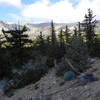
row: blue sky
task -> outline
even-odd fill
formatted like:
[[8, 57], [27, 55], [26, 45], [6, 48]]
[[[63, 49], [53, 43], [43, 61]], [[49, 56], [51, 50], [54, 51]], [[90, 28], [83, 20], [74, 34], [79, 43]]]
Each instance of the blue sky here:
[[56, 22], [67, 22], [65, 23], [73, 22], [82, 21], [84, 17], [84, 15], [87, 11], [88, 8], [90, 8], [94, 11], [97, 16], [97, 19], [100, 19], [100, 8], [99, 3], [100, 5], [100, 0], [0, 0], [0, 20], [12, 21], [17, 22], [17, 21], [28, 22], [38, 23], [45, 22], [49, 21], [53, 19]]
[[[23, 0], [21, 1], [25, 4], [29, 4], [37, 2], [37, 0]], [[59, 0], [50, 0], [50, 2], [55, 3], [61, 1]], [[38, 0], [38, 1], [39, 1], [40, 0]], [[74, 0], [74, 1], [75, 1], [76, 0]]]

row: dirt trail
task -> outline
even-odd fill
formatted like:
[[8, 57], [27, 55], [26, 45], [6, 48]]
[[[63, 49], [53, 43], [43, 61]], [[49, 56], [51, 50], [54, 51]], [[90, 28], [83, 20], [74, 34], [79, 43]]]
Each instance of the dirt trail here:
[[[89, 83], [83, 86], [82, 85], [78, 86], [76, 86], [77, 84], [75, 86], [76, 80], [77, 79], [75, 79], [71, 81], [67, 81], [64, 85], [60, 85], [61, 82], [63, 82], [63, 78], [59, 78], [55, 76], [55, 71], [54, 69], [52, 70], [42, 78], [40, 78], [42, 79], [35, 84], [32, 84], [25, 87], [26, 88], [19, 89], [15, 91], [14, 96], [10, 97], [2, 96], [0, 96], [0, 100], [100, 100], [100, 80], [94, 82]], [[98, 60], [93, 63], [95, 64], [92, 64], [93, 67], [99, 69], [93, 73], [94, 75], [95, 76], [99, 78], [100, 79], [100, 60]], [[37, 87], [37, 89], [34, 88]]]

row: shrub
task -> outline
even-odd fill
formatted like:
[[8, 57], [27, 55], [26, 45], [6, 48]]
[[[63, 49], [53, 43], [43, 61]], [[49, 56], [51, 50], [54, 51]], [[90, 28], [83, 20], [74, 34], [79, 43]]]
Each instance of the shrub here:
[[[87, 61], [88, 57], [88, 54], [86, 45], [82, 38], [83, 37], [77, 36], [72, 36], [69, 40], [68, 45], [66, 47], [66, 54], [64, 58], [62, 59], [61, 63], [58, 63], [56, 69], [56, 75], [61, 76], [62, 74], [63, 76], [65, 72], [70, 71], [75, 71], [76, 73], [81, 72], [82, 72], [89, 67], [88, 64], [88, 59]], [[65, 59], [67, 58], [69, 61], [69, 62]], [[73, 69], [71, 66], [71, 65], [74, 67]], [[69, 63], [70, 61], [70, 65]]]
[[[84, 71], [88, 66], [88, 61], [87, 63], [88, 55], [87, 47], [85, 43], [86, 42], [84, 42], [82, 37], [80, 36], [72, 36], [72, 38], [70, 38], [69, 45], [67, 46], [66, 53], [66, 57], [70, 60], [71, 64], [77, 69], [77, 71], [81, 72], [79, 71]], [[72, 70], [71, 68], [70, 70]]]

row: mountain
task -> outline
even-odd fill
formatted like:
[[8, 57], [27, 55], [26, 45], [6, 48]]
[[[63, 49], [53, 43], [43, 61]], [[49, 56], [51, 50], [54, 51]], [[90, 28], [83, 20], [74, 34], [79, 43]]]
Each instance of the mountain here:
[[[25, 25], [28, 29], [27, 33], [28, 33], [30, 37], [33, 37], [36, 36], [34, 37], [38, 36], [41, 31], [42, 31], [44, 35], [49, 35], [50, 34], [50, 30], [51, 26], [49, 22], [45, 23], [33, 24], [35, 23], [20, 23], [20, 24], [12, 22], [2, 21], [0, 21], [0, 34], [2, 34], [2, 31], [1, 31], [3, 27], [5, 30], [13, 29], [17, 26], [18, 28], [18, 26], [22, 26]], [[65, 29], [65, 27], [67, 24], [69, 28], [73, 28], [76, 24], [77, 23], [68, 23], [70, 24], [62, 23], [54, 23], [55, 27], [55, 30], [57, 30], [57, 34], [61, 28], [64, 29]]]
[[[17, 26], [18, 28], [20, 26], [21, 28], [24, 24], [28, 29], [28, 31], [27, 32], [30, 37], [34, 37], [38, 36], [41, 31], [42, 31], [44, 35], [49, 35], [50, 33], [50, 23], [49, 22], [45, 23], [33, 24], [35, 23], [20, 23], [20, 24], [13, 22], [4, 21], [0, 21], [0, 34], [2, 34], [2, 31], [1, 31], [3, 27], [5, 30], [13, 29]], [[58, 33], [62, 27], [62, 29], [65, 29], [66, 24], [69, 28], [69, 29], [73, 30], [74, 28], [77, 24], [78, 23], [54, 23], [55, 27], [55, 29], [57, 32]], [[97, 26], [98, 26], [97, 29], [100, 29], [100, 21], [98, 21]]]

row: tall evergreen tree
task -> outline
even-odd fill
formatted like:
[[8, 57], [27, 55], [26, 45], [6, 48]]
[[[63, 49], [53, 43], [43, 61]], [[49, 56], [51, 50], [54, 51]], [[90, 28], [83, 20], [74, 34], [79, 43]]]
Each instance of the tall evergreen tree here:
[[85, 18], [83, 24], [84, 30], [86, 34], [87, 45], [91, 53], [92, 49], [93, 43], [95, 37], [95, 33], [94, 30], [96, 26], [96, 20], [94, 18], [96, 17], [93, 15], [93, 11], [90, 9], [88, 9], [88, 14], [85, 14]]
[[7, 48], [4, 48], [3, 46], [6, 41], [5, 40], [4, 36], [2, 35], [0, 35], [0, 79], [5, 77], [9, 76], [10, 72], [9, 61], [8, 63], [9, 57], [7, 53], [9, 52], [7, 52]]
[[39, 42], [42, 46], [44, 43], [44, 37], [42, 32], [40, 32], [40, 35], [38, 37]]
[[46, 42], [45, 40], [46, 44], [46, 54], [48, 55], [50, 54], [48, 54], [51, 48], [51, 42], [49, 34], [46, 38]]
[[57, 58], [55, 59], [59, 59], [59, 48], [58, 41], [57, 41], [55, 29], [53, 21], [51, 21], [51, 45], [50, 49], [51, 47], [49, 55], [50, 56], [54, 59]]
[[14, 28], [16, 29], [5, 31], [3, 28], [2, 31], [8, 43], [10, 43], [9, 47], [10, 47], [11, 56], [15, 63], [17, 63], [19, 66], [18, 67], [24, 63], [24, 59], [25, 61], [27, 57], [28, 59], [27, 52], [24, 51], [26, 51], [26, 47], [24, 47], [28, 44], [26, 43], [31, 43], [32, 42], [29, 38], [28, 40], [28, 35], [23, 33], [27, 31], [26, 25], [25, 27], [24, 25], [21, 29], [20, 25], [19, 27]]
[[81, 24], [82, 23], [78, 22], [78, 34], [81, 35]]
[[61, 54], [61, 56], [64, 56], [65, 52], [65, 46], [64, 39], [63, 30], [61, 28], [59, 35], [58, 34], [60, 47], [59, 50], [60, 48], [59, 54]]
[[61, 28], [59, 35], [58, 34], [60, 45], [61, 49], [62, 48], [64, 44], [64, 36], [63, 38], [64, 34], [63, 36], [63, 30]]
[[53, 46], [56, 45], [56, 36], [55, 29], [53, 21], [51, 21], [51, 41]]
[[41, 54], [45, 55], [44, 54], [46, 50], [45, 51], [46, 47], [45, 49], [46, 46], [43, 34], [41, 31], [40, 34], [37, 38], [38, 46], [38, 48], [41, 53]]
[[77, 36], [78, 36], [77, 28], [75, 26], [74, 31], [74, 35]]
[[18, 29], [17, 28], [14, 30], [5, 31], [3, 28], [2, 31], [4, 35], [7, 40], [7, 43], [8, 41], [11, 45], [11, 47], [16, 48], [22, 48], [28, 43], [32, 42], [32, 41], [28, 39], [28, 35], [23, 33], [27, 31], [27, 29], [25, 25], [21, 30], [20, 25]]
[[69, 30], [67, 25], [66, 24], [65, 33], [64, 31], [65, 39], [65, 40], [67, 44], [70, 36]]
[[50, 38], [50, 36], [48, 36], [46, 37], [47, 45], [50, 46], [50, 41], [51, 43]]

